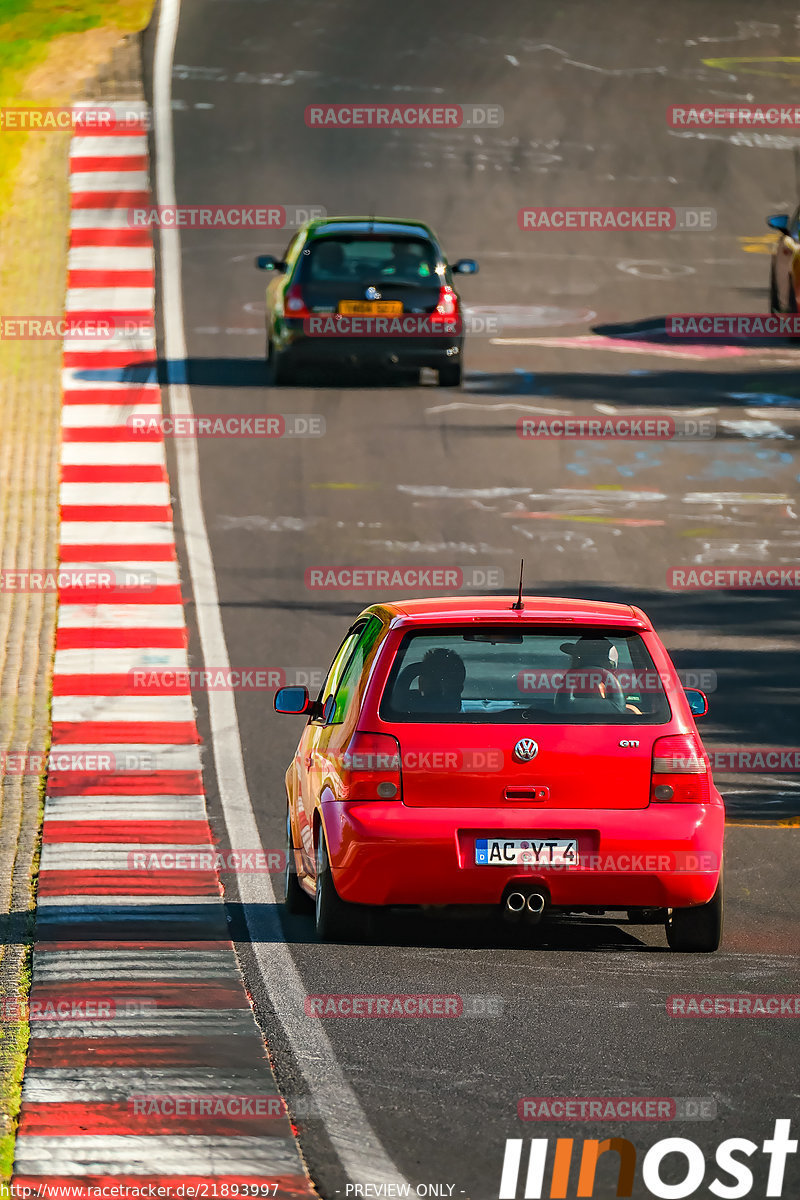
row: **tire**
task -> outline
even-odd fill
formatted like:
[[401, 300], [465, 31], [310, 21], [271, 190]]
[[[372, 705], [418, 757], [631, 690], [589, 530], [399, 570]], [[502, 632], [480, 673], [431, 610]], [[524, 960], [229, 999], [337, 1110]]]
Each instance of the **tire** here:
[[284, 903], [287, 911], [293, 915], [309, 915], [313, 910], [313, 901], [300, 885], [295, 866], [295, 859], [292, 838], [290, 813], [287, 806], [286, 829], [286, 864], [284, 877], [285, 891]]
[[267, 361], [269, 366], [272, 386], [276, 387], [287, 386], [294, 382], [295, 374], [294, 369], [288, 361], [286, 352], [278, 352], [270, 340], [268, 347]]
[[458, 363], [449, 363], [443, 366], [438, 369], [438, 387], [459, 388], [462, 383], [462, 367], [460, 362]]
[[704, 905], [671, 910], [665, 925], [668, 944], [673, 951], [695, 953], [710, 953], [717, 950], [721, 941], [723, 925], [723, 884], [721, 875], [713, 898]]
[[369, 927], [369, 910], [364, 906], [347, 903], [340, 898], [336, 890], [330, 865], [324, 831], [320, 828], [316, 856], [316, 869], [317, 873], [315, 911], [315, 921], [317, 936], [322, 941], [360, 941], [366, 937]]

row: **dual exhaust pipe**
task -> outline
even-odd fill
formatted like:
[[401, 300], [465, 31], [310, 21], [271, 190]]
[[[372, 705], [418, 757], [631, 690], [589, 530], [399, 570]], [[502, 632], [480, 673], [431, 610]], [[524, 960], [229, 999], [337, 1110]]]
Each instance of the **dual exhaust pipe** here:
[[541, 919], [544, 913], [547, 901], [544, 893], [536, 890], [525, 892], [515, 890], [508, 893], [503, 904], [503, 917], [510, 922], [517, 922], [524, 918], [531, 924], [537, 924]]

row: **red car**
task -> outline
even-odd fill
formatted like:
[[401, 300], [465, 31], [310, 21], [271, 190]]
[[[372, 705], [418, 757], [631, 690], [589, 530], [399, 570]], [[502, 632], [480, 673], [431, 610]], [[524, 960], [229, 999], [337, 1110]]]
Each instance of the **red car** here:
[[315, 903], [317, 931], [322, 939], [365, 936], [367, 913], [395, 906], [493, 906], [509, 920], [536, 923], [549, 914], [623, 912], [632, 923], [664, 923], [669, 946], [678, 951], [714, 951], [721, 938], [724, 808], [693, 718], [708, 711], [704, 693], [683, 689], [668, 655], [645, 613], [633, 606], [571, 599], [447, 598], [380, 603], [365, 610], [349, 628], [316, 700], [303, 688], [283, 688], [275, 694], [275, 710], [309, 717], [286, 780], [288, 798], [286, 904], [295, 913]]

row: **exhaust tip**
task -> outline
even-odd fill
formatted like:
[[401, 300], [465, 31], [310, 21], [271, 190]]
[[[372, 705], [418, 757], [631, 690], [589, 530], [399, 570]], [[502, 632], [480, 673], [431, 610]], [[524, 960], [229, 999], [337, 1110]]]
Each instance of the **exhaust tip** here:
[[511, 921], [516, 921], [520, 919], [525, 911], [526, 899], [523, 893], [519, 892], [510, 892], [506, 897], [503, 910], [503, 914], [506, 920]]
[[546, 906], [546, 900], [544, 895], [539, 892], [531, 892], [526, 899], [526, 917], [530, 923], [534, 924], [540, 921]]

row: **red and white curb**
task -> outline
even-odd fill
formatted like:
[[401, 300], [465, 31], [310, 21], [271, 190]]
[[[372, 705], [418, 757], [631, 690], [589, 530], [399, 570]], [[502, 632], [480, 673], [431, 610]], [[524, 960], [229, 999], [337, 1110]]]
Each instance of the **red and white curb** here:
[[[154, 257], [150, 232], [127, 227], [127, 209], [150, 203], [144, 104], [141, 127], [74, 138], [71, 149], [71, 223], [67, 309], [71, 314], [131, 316], [144, 330], [103, 344], [72, 338], [64, 346], [60, 556], [65, 566], [152, 572], [155, 585], [147, 590], [60, 588], [53, 690], [52, 751], [74, 751], [75, 759], [48, 774], [31, 995], [31, 1037], [16, 1147], [14, 1183], [33, 1198], [88, 1194], [91, 1187], [129, 1187], [116, 1193], [176, 1195], [231, 1195], [222, 1185], [269, 1185], [270, 1196], [313, 1196], [288, 1120], [279, 1111], [276, 1087], [233, 953], [217, 874], [212, 870], [146, 872], [129, 868], [134, 851], [208, 849], [212, 842], [205, 806], [198, 735], [190, 691], [169, 696], [136, 692], [129, 673], [136, 667], [188, 669], [187, 635], [180, 588], [163, 436], [134, 434], [127, 423], [134, 413], [161, 415], [160, 391], [155, 378]], [[122, 755], [133, 769], [118, 769]]]

